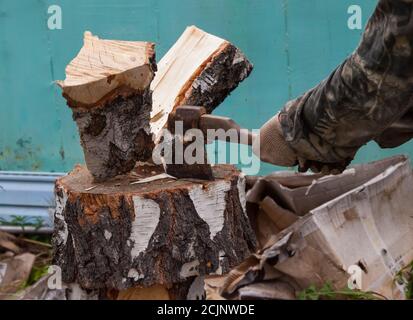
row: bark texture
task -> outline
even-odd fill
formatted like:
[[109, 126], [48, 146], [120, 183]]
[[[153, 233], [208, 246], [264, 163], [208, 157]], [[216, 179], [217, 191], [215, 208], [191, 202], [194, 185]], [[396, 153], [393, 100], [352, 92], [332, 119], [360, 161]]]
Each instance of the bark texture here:
[[245, 178], [231, 165], [214, 166], [215, 181], [194, 181], [166, 179], [155, 180], [148, 183], [131, 184], [131, 182], [163, 172], [161, 167], [139, 167], [129, 174], [95, 186], [92, 178], [84, 167], [78, 166], [72, 173], [56, 181], [56, 202], [54, 244], [54, 263], [62, 268], [63, 281], [67, 283], [77, 283], [84, 289], [104, 289], [123, 290], [136, 286], [148, 287], [156, 285], [164, 286], [177, 297], [182, 297], [194, 279], [198, 276], [215, 273], [221, 274], [242, 261], [256, 247], [256, 240], [245, 211]]
[[87, 167], [97, 182], [113, 177], [117, 175], [126, 173], [133, 169], [137, 160], [141, 161], [145, 161], [151, 157], [151, 153], [153, 146], [152, 138], [149, 125], [152, 102], [151, 96], [152, 92], [148, 89], [142, 92], [139, 92], [127, 97], [119, 96], [114, 100], [105, 104], [103, 107], [93, 109], [87, 112], [73, 110], [73, 117], [77, 124], [79, 131]]
[[245, 79], [249, 76], [253, 69], [253, 66], [241, 51], [232, 44], [227, 43], [222, 51], [213, 58], [195, 80], [194, 80], [189, 89], [185, 94], [184, 100], [179, 104], [184, 105], [195, 105], [205, 107], [208, 113], [212, 113], [215, 108], [222, 103], [227, 96]]

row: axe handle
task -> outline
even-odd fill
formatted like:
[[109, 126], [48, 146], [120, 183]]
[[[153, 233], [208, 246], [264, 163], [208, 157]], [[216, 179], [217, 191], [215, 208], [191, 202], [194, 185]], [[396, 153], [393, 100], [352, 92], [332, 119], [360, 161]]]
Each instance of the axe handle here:
[[[202, 115], [199, 121], [199, 127], [204, 134], [207, 135], [207, 130], [210, 129], [216, 129], [214, 130], [222, 129], [225, 131], [232, 129], [236, 130], [239, 138], [238, 143], [243, 143], [251, 146], [256, 138], [256, 134], [254, 134], [250, 131], [242, 128], [233, 120], [231, 118], [218, 116], [207, 114]], [[226, 137], [224, 138], [218, 135], [216, 139], [220, 140], [227, 141]]]

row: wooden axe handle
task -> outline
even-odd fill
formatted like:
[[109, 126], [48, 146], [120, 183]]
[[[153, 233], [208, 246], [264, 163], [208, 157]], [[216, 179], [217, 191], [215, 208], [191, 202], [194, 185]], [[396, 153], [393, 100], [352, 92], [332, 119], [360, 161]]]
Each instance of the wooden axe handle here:
[[[216, 129], [214, 130], [222, 129], [225, 131], [232, 129], [234, 129], [237, 131], [239, 139], [237, 142], [249, 145], [252, 145], [256, 138], [256, 134], [255, 134], [250, 131], [246, 129], [241, 128], [235, 121], [230, 118], [208, 114], [201, 115], [199, 122], [199, 127], [206, 136], [207, 134], [207, 130], [210, 129]], [[227, 137], [222, 137], [219, 135], [216, 136], [217, 139], [227, 141]]]

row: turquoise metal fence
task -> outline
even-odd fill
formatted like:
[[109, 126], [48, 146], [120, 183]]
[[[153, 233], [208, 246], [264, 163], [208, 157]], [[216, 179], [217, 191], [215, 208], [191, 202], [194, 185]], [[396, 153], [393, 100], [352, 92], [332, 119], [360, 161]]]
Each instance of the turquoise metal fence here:
[[[225, 38], [239, 46], [256, 66], [253, 73], [218, 109], [215, 113], [232, 117], [242, 125], [251, 128], [258, 128], [288, 100], [309, 89], [321, 80], [354, 49], [358, 42], [362, 31], [349, 29], [347, 25], [349, 5], [357, 4], [361, 7], [364, 25], [375, 6], [376, 0], [147, 0], [53, 0], [0, 0], [0, 170], [57, 171], [70, 170], [75, 163], [83, 162], [76, 129], [71, 119], [71, 114], [53, 80], [64, 79], [64, 68], [81, 47], [83, 31], [89, 30], [103, 38], [131, 40], [146, 40], [156, 42], [159, 59], [175, 41], [187, 25], [195, 24], [207, 31]], [[413, 154], [412, 142], [394, 150], [381, 150], [373, 143], [359, 151], [357, 162], [366, 161], [398, 153]], [[47, 23], [50, 16], [48, 10], [51, 5], [58, 5], [62, 10], [62, 29], [50, 30]], [[262, 173], [277, 169], [265, 164]]]

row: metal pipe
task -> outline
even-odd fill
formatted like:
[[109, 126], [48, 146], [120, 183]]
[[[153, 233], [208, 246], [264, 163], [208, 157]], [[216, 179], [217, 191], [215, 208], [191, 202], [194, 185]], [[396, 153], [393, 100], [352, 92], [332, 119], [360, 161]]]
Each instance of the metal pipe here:
[[18, 226], [6, 226], [2, 225], [4, 226], [0, 226], [0, 231], [2, 231], [13, 234], [52, 234], [53, 232], [53, 228], [51, 227], [44, 227], [38, 228], [31, 226], [24, 226], [26, 227]]

